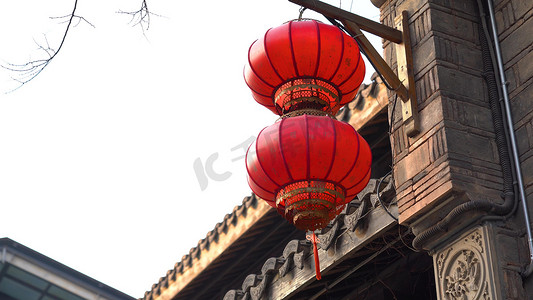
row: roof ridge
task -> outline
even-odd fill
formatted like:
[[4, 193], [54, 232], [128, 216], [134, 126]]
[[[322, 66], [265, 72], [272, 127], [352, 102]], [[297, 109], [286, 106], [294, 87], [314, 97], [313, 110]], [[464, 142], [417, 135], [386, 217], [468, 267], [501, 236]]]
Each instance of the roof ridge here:
[[201, 259], [201, 254], [204, 250], [209, 251], [211, 244], [218, 243], [220, 235], [227, 232], [230, 227], [235, 227], [240, 216], [246, 217], [250, 209], [261, 209], [263, 205], [258, 208], [258, 197], [252, 193], [251, 196], [244, 197], [242, 204], [238, 205], [233, 208], [232, 212], [225, 215], [222, 221], [217, 223], [213, 229], [207, 233], [203, 239], [199, 240], [196, 246], [190, 249], [188, 254], [183, 255], [181, 260], [175, 264], [173, 269], [168, 270], [164, 276], [160, 277], [159, 281], [153, 284], [149, 291], [145, 292], [144, 296], [139, 299], [149, 300], [153, 299], [162, 293], [166, 289], [170, 286], [171, 281], [175, 281], [178, 277], [186, 272], [188, 268], [193, 267], [193, 261]]

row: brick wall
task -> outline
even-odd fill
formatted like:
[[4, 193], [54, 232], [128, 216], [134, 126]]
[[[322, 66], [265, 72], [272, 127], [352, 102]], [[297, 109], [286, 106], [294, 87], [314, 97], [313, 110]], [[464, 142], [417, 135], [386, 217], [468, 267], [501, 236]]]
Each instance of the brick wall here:
[[[463, 201], [473, 198], [481, 198], [499, 201], [502, 185], [501, 173], [486, 89], [482, 74], [482, 64], [479, 37], [479, 15], [476, 1], [442, 0], [399, 0], [386, 2], [381, 8], [381, 19], [384, 24], [391, 25], [396, 15], [406, 9], [409, 13], [410, 30], [413, 47], [413, 53], [416, 88], [421, 121], [422, 133], [412, 138], [406, 137], [401, 126], [401, 116], [398, 103], [395, 112], [394, 132], [391, 138], [393, 149], [395, 183], [397, 188], [401, 223], [409, 224], [439, 205], [446, 199], [450, 199], [450, 195], [468, 193], [468, 197], [454, 198], [458, 201]], [[396, 67], [394, 45], [385, 41], [384, 46], [384, 54], [388, 63]], [[451, 208], [459, 203], [449, 203]], [[394, 103], [393, 94], [390, 103]], [[442, 214], [448, 212], [443, 208]]]
[[[391, 141], [393, 154], [394, 174], [401, 223], [412, 227], [415, 234], [434, 224], [453, 208], [465, 201], [485, 199], [496, 202], [501, 201], [502, 177], [484, 76], [479, 38], [480, 22], [479, 12], [476, 0], [387, 0], [381, 7], [381, 21], [389, 26], [393, 24], [394, 19], [403, 9], [409, 12], [409, 25], [413, 47], [414, 70], [422, 133], [409, 139], [403, 132], [399, 99], [394, 110], [394, 123]], [[531, 215], [533, 215], [533, 0], [495, 0], [495, 7], [499, 38], [501, 45], [523, 175]], [[492, 254], [498, 265], [497, 271], [502, 299], [533, 299], [533, 275], [523, 283], [520, 274], [520, 268], [527, 264], [529, 256], [525, 237], [524, 221], [519, 210], [509, 221], [498, 223], [493, 232], [497, 250]], [[394, 45], [384, 40], [384, 57], [395, 70], [396, 64]], [[394, 93], [389, 94], [389, 111], [393, 111]], [[451, 227], [450, 232], [439, 238], [441, 242], [454, 235]]]

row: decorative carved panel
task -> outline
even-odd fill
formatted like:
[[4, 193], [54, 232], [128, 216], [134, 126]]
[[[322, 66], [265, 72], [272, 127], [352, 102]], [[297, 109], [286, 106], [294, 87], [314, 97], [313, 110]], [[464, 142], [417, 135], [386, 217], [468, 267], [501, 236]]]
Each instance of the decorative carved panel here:
[[482, 227], [476, 227], [447, 244], [441, 249], [435, 252], [433, 256], [437, 289], [437, 293], [439, 300], [495, 300], [495, 283], [492, 275], [493, 271], [493, 267], [490, 258], [490, 247], [487, 240], [487, 231]]

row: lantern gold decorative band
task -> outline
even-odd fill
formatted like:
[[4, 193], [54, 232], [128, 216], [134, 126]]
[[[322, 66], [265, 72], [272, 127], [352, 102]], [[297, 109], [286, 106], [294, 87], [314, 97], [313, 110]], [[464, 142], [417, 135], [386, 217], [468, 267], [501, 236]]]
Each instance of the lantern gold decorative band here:
[[305, 230], [314, 230], [325, 227], [345, 206], [345, 193], [343, 188], [333, 183], [315, 180], [305, 180], [292, 183], [286, 186], [279, 191], [276, 198], [276, 204], [280, 210], [283, 206], [284, 210], [285, 218], [292, 222], [297, 228]]

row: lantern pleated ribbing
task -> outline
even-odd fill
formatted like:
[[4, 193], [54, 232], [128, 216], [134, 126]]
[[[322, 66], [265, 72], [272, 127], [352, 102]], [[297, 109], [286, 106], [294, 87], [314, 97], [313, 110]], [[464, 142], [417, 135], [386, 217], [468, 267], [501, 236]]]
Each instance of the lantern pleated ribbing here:
[[323, 116], [304, 115], [284, 119], [262, 130], [256, 140], [248, 150], [246, 160], [249, 184], [253, 192], [274, 207], [287, 219], [300, 229], [312, 231], [323, 228], [343, 209], [345, 205], [366, 186], [370, 178], [371, 152], [365, 140], [348, 124]]
[[245, 67], [244, 74], [245, 80], [257, 102], [279, 115], [305, 108], [319, 109], [333, 115], [344, 105], [353, 100], [364, 77], [365, 67], [355, 40], [336, 27], [312, 20], [292, 21], [267, 31], [263, 38], [257, 40], [251, 45], [248, 55], [248, 63]]

